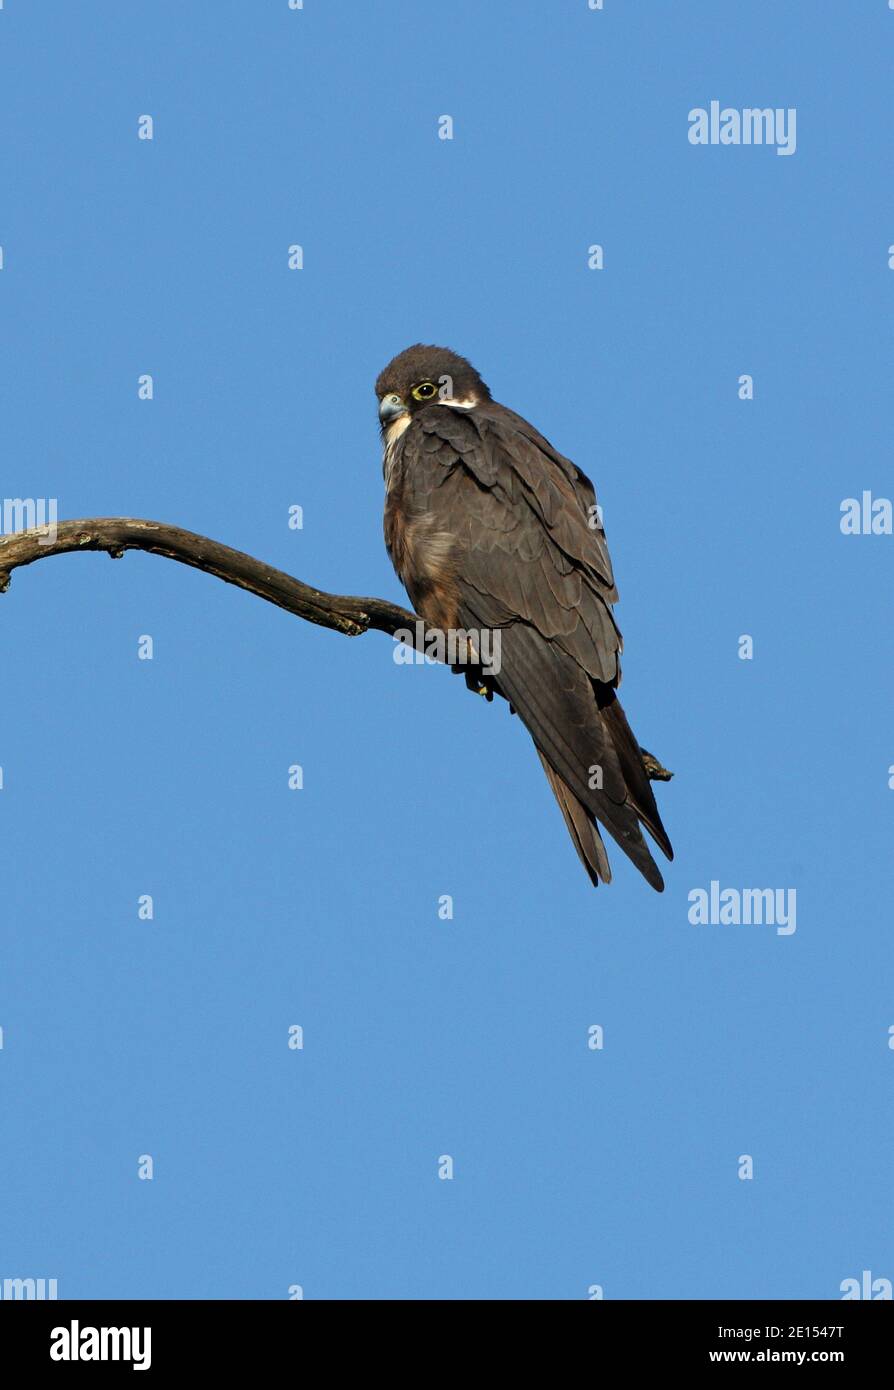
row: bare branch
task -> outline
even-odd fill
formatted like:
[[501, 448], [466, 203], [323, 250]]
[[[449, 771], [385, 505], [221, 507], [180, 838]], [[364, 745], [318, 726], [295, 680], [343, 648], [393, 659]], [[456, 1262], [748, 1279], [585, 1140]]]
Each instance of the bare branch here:
[[417, 616], [408, 610], [380, 599], [333, 595], [315, 589], [249, 555], [176, 526], [133, 518], [91, 518], [57, 523], [54, 535], [45, 528], [35, 528], [0, 537], [0, 593], [7, 590], [12, 571], [47, 557], [71, 552], [100, 551], [118, 559], [127, 549], [139, 550], [169, 558], [203, 571], [247, 591], [303, 619], [354, 637], [372, 628], [390, 634], [416, 624]]
[[[94, 518], [56, 523], [53, 528], [37, 527], [0, 537], [0, 594], [7, 591], [13, 571], [50, 556], [78, 552], [104, 552], [118, 559], [129, 549], [159, 555], [204, 571], [257, 596], [298, 617], [349, 636], [357, 636], [370, 629], [393, 635], [409, 628], [415, 649], [424, 650], [426, 627], [421, 619], [408, 609], [377, 598], [333, 595], [317, 590], [247, 554], [176, 526], [133, 518]], [[649, 778], [668, 781], [672, 776], [653, 755], [642, 752]]]

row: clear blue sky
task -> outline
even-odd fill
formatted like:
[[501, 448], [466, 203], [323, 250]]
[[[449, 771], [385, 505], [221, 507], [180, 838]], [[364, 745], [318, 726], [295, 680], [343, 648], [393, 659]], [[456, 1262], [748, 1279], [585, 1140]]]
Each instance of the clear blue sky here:
[[[144, 5], [7, 0], [0, 15], [1, 496], [57, 498], [60, 517], [134, 514], [195, 528], [332, 591], [403, 598], [383, 549], [375, 374], [413, 340], [445, 343], [473, 359], [499, 399], [523, 413], [597, 482], [621, 596], [626, 708], [639, 737], [677, 773], [658, 798], [678, 856], [658, 897], [615, 849], [613, 885], [589, 888], [523, 728], [442, 669], [398, 667], [386, 636], [350, 640], [310, 626], [204, 575], [147, 555], [63, 557], [17, 573], [2, 600], [0, 1072], [0, 1277], [57, 1277], [60, 1297], [283, 1297], [298, 1283], [308, 1298], [584, 1298], [597, 1283], [608, 1297], [835, 1297], [849, 1276], [894, 1277], [891, 1208], [892, 855], [892, 536], [842, 536], [842, 499], [891, 495], [892, 13], [882, 0], [845, 4], [643, 0], [414, 3], [156, 0]], [[731, 107], [797, 108], [797, 151], [690, 145], [687, 114], [715, 99]], [[689, 892], [720, 885], [797, 890], [797, 930], [689, 924]], [[154, 400], [136, 398], [142, 373], [154, 376]], [[153, 895], [154, 921], [138, 920], [140, 895]], [[740, 374], [754, 376], [754, 400], [738, 399]], [[153, 661], [136, 659], [141, 634], [154, 638]], [[288, 270], [291, 243], [304, 247], [304, 270]], [[136, 1176], [141, 1154], [154, 1157], [153, 1181]], [[592, 244], [604, 246], [604, 270], [586, 266]], [[138, 117], [149, 114], [155, 139], [137, 140]]]

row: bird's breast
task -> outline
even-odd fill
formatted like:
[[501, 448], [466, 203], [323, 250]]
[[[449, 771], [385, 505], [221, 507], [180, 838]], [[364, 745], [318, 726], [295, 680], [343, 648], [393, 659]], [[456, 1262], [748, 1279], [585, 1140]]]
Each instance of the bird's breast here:
[[460, 627], [456, 540], [452, 533], [440, 526], [436, 514], [427, 506], [420, 506], [418, 497], [405, 472], [397, 438], [391, 447], [386, 437], [384, 464], [386, 490], [384, 520], [385, 543], [391, 560], [417, 612], [431, 624], [446, 629]]

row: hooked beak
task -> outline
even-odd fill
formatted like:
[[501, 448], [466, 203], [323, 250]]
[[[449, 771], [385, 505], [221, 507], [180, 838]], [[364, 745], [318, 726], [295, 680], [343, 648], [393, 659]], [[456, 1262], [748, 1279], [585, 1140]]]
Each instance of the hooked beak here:
[[382, 398], [379, 407], [379, 420], [384, 428], [400, 415], [407, 413], [407, 408], [402, 398], [396, 394], [388, 394]]

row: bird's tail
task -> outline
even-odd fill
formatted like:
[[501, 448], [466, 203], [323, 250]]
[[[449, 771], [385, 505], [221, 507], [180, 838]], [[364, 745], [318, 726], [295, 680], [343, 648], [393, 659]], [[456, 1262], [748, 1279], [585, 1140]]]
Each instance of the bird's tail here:
[[560, 776], [553, 770], [542, 752], [538, 749], [538, 754], [550, 785], [562, 813], [571, 838], [580, 859], [593, 885], [598, 887], [599, 881], [609, 883], [612, 878], [610, 864], [596, 822]]
[[654, 889], [663, 891], [664, 882], [641, 830], [644, 825], [668, 858], [672, 858], [672, 848], [661, 821], [639, 745], [630, 728], [612, 685], [591, 678], [578, 662], [525, 623], [517, 623], [504, 641], [502, 666], [493, 686], [511, 703], [533, 739], [576, 849], [592, 882], [611, 880], [606, 852], [597, 825], [609, 833]]
[[597, 700], [602, 718], [607, 727], [625, 779], [629, 799], [638, 817], [653, 837], [668, 860], [673, 860], [673, 848], [663, 825], [643, 758], [643, 752], [629, 725], [622, 707], [613, 689], [598, 687]]
[[[624, 775], [630, 806], [635, 815], [630, 817], [632, 824], [623, 836], [617, 833], [613, 824], [608, 823], [607, 828], [656, 891], [663, 891], [664, 881], [636, 824], [642, 822], [669, 860], [673, 860], [673, 850], [659, 813], [643, 761], [643, 755], [616, 695], [600, 712]], [[565, 822], [576, 851], [593, 885], [612, 882], [611, 868], [595, 817], [552, 766], [538, 747], [538, 755]]]
[[646, 828], [669, 860], [673, 860], [673, 849], [661, 819], [644, 761], [644, 756], [613, 688], [594, 681], [594, 689], [602, 730], [614, 752], [626, 791], [627, 814], [608, 818], [584, 804], [538, 747], [538, 754], [578, 855], [593, 885], [611, 882], [611, 869], [596, 817], [602, 819], [606, 827], [653, 888], [663, 892], [663, 878], [640, 831], [640, 823]]

